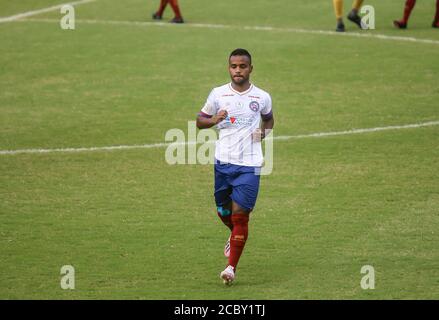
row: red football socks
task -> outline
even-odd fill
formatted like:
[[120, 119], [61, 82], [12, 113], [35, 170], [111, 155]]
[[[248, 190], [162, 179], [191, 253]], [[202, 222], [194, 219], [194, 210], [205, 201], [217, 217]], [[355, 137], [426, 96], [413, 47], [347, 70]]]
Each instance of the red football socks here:
[[436, 12], [434, 20], [438, 26], [439, 20], [439, 0], [437, 0], [436, 3]]
[[411, 13], [416, 3], [416, 0], [407, 0], [405, 4], [403, 20], [401, 21], [406, 24], [407, 24]]
[[169, 1], [170, 0], [161, 0], [159, 10], [158, 8], [157, 14], [158, 16], [162, 16], [165, 9]]
[[178, 3], [178, 0], [169, 0], [169, 2], [174, 12], [175, 16], [175, 18], [182, 18]]
[[244, 248], [248, 235], [248, 228], [249, 214], [232, 214], [231, 219], [233, 225], [233, 229], [230, 241], [230, 250], [229, 263], [235, 270], [239, 260]]
[[231, 218], [233, 216], [230, 214], [226, 216], [222, 216], [220, 212], [217, 211], [217, 214], [218, 216], [221, 220], [231, 231], [233, 230], [233, 226]]

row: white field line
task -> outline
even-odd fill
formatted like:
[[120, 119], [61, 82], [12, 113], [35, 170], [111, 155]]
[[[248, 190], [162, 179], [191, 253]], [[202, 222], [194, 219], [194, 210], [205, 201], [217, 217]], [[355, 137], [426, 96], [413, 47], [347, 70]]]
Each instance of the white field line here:
[[[390, 41], [394, 41], [429, 44], [439, 45], [439, 40], [423, 39], [413, 37], [391, 36], [380, 34], [369, 33], [368, 31], [358, 32], [349, 32], [341, 33], [333, 31], [323, 30], [311, 30], [296, 28], [283, 28], [267, 26], [241, 26], [233, 25], [211, 24], [191, 23], [187, 23], [177, 26], [174, 24], [162, 22], [132, 21], [102, 20], [98, 20], [76, 19], [77, 23], [91, 24], [112, 25], [140, 26], [149, 27], [153, 26], [164, 27], [185, 27], [212, 29], [238, 29], [254, 31], [265, 31], [291, 33], [311, 34], [315, 35], [336, 36], [376, 39]], [[27, 19], [20, 21], [41, 22], [57, 22], [60, 20], [54, 19]]]
[[[35, 153], [39, 154], [44, 153], [55, 153], [59, 152], [64, 153], [90, 152], [99, 151], [126, 150], [133, 149], [147, 149], [167, 147], [172, 144], [175, 145], [192, 145], [198, 143], [194, 141], [193, 141], [179, 143], [171, 142], [137, 145], [123, 145], [115, 146], [93, 147], [69, 148], [43, 149], [32, 149], [10, 150], [0, 150], [0, 155], [30, 154]], [[274, 140], [288, 140], [292, 139], [315, 138], [334, 136], [357, 134], [369, 133], [390, 130], [396, 130], [434, 126], [439, 125], [439, 121], [431, 121], [422, 123], [402, 125], [370, 128], [346, 130], [347, 131], [326, 132], [306, 134], [287, 136], [277, 136], [272, 139]]]
[[11, 16], [5, 17], [0, 17], [0, 23], [10, 22], [13, 21], [45, 13], [58, 10], [63, 6], [67, 4], [69, 4], [73, 6], [92, 2], [97, 1], [95, 0], [81, 0], [79, 1], [71, 2], [40, 9], [36, 10], [30, 11], [25, 12]]
[[316, 133], [291, 136], [277, 136], [273, 139], [278, 140], [301, 139], [304, 138], [314, 138], [332, 136], [348, 135], [353, 134], [358, 134], [375, 132], [389, 130], [396, 130], [422, 127], [439, 125], [439, 121], [432, 121], [428, 122], [414, 124], [400, 125], [393, 126], [381, 127], [359, 129], [355, 129], [343, 131], [331, 132]]

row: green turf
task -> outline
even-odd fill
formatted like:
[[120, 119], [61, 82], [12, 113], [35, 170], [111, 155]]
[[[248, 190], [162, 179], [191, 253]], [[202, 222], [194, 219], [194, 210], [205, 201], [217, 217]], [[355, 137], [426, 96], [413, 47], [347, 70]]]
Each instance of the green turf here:
[[[340, 136], [274, 141], [274, 173], [263, 177], [257, 206], [251, 218], [249, 239], [233, 287], [224, 287], [217, 276], [226, 264], [221, 252], [228, 234], [214, 213], [212, 165], [167, 165], [164, 148], [94, 152], [0, 155], [0, 299], [439, 299], [439, 215], [439, 126]], [[334, 19], [331, 1], [229, 1], [181, 0], [181, 7], [188, 24], [177, 26], [83, 23], [79, 20], [148, 21], [158, 2], [101, 0], [76, 7], [76, 30], [61, 30], [58, 21], [62, 14], [54, 12], [33, 16], [31, 21], [0, 22], [0, 150], [113, 146], [164, 142], [165, 132], [173, 127], [187, 131], [187, 121], [194, 119], [212, 87], [228, 82], [227, 55], [234, 47], [247, 47], [254, 56], [253, 82], [271, 93], [275, 110], [275, 135], [280, 136], [439, 121], [438, 44], [299, 33], [285, 29], [334, 30]], [[408, 30], [394, 30], [390, 22], [402, 14], [402, 0], [367, 1], [376, 8], [377, 30], [363, 32], [439, 41], [439, 31], [430, 27], [434, 9], [434, 2], [418, 2]], [[4, 17], [61, 3], [47, 0], [15, 2], [0, 0], [0, 16]], [[60, 266], [73, 264], [76, 275], [76, 290], [61, 290]], [[374, 265], [376, 272], [376, 290], [363, 290], [360, 286], [362, 265]], [[245, 30], [241, 26], [274, 26], [277, 31]], [[189, 23], [228, 25], [222, 29], [195, 27]], [[350, 33], [359, 31], [346, 22]]]

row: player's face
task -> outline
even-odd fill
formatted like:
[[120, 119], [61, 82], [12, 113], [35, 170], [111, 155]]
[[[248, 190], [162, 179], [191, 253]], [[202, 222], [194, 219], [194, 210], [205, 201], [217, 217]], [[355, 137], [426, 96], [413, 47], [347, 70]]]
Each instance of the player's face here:
[[241, 85], [249, 82], [250, 73], [252, 72], [253, 67], [251, 66], [249, 57], [245, 56], [231, 56], [229, 60], [229, 71], [231, 78], [232, 82], [237, 85]]

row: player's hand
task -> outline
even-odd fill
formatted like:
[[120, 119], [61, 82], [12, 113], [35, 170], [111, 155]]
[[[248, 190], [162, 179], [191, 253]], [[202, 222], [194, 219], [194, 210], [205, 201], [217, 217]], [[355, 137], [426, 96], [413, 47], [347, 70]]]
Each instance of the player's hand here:
[[252, 133], [252, 140], [255, 142], [259, 142], [265, 138], [265, 133], [262, 129], [258, 128]]
[[222, 121], [227, 118], [228, 114], [226, 110], [220, 110], [217, 114], [212, 117], [212, 121], [216, 124], [220, 123]]

